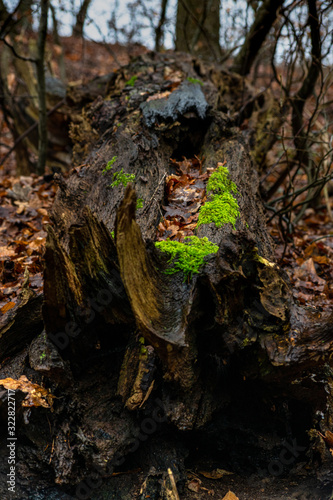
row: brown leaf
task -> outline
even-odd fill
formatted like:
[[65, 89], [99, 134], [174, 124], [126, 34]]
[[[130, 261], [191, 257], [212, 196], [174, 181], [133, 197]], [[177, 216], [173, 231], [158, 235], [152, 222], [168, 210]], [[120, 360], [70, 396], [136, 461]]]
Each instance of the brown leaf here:
[[38, 214], [44, 216], [48, 216], [48, 211], [44, 208], [38, 208], [37, 211]]
[[0, 258], [5, 257], [10, 257], [15, 255], [15, 250], [12, 249], [7, 247], [8, 246], [1, 246], [0, 249]]
[[333, 433], [331, 431], [327, 430], [325, 432], [325, 436], [324, 436], [321, 434], [327, 445], [331, 448], [333, 448]]
[[296, 269], [294, 273], [294, 277], [297, 278], [301, 279], [315, 282], [315, 283], [324, 285], [326, 283], [324, 279], [320, 278], [317, 274], [314, 264], [314, 262], [312, 258], [308, 258], [299, 268]]
[[330, 265], [331, 265], [331, 261], [332, 262], [330, 258], [326, 256], [321, 256], [317, 255], [312, 257], [313, 261], [319, 264]]
[[0, 309], [3, 314], [4, 314], [15, 306], [16, 304], [15, 302], [9, 301], [11, 302], [7, 302], [7, 304], [6, 304]]
[[200, 479], [194, 478], [189, 482], [187, 486], [189, 490], [193, 491], [197, 493], [200, 491], [200, 486], [201, 482]]
[[150, 96], [147, 98], [147, 102], [160, 99], [163, 99], [169, 96], [171, 92], [169, 91], [164, 91], [166, 92], [161, 92]]
[[42, 387], [29, 381], [26, 376], [23, 375], [17, 380], [11, 378], [1, 379], [0, 381], [0, 385], [4, 386], [6, 389], [19, 390], [28, 394], [22, 403], [22, 406], [32, 407], [31, 406], [37, 407], [40, 406], [47, 408], [52, 408], [53, 404], [53, 398], [56, 397], [52, 395], [49, 390]]
[[239, 499], [234, 493], [229, 490], [229, 492], [224, 496], [222, 500], [239, 500]]

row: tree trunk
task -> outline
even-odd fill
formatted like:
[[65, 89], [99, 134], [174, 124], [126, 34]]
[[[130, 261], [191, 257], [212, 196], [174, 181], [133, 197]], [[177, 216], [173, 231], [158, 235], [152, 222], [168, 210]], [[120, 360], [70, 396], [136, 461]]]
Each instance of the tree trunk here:
[[176, 33], [176, 50], [188, 52], [194, 55], [200, 56], [207, 60], [219, 61], [221, 55], [221, 51], [219, 42], [220, 20], [220, 0], [207, 0], [203, 1], [197, 0], [179, 0], [177, 10]]
[[254, 21], [239, 52], [236, 56], [231, 69], [237, 73], [244, 76], [249, 73], [258, 53], [278, 15], [278, 11], [285, 0], [264, 0], [264, 1], [256, 13]]
[[82, 4], [76, 17], [76, 23], [74, 27], [73, 28], [73, 36], [83, 37], [84, 24], [86, 20], [88, 9], [90, 5], [91, 1], [92, 0], [83, 0]]
[[47, 126], [46, 90], [45, 79], [45, 71], [44, 67], [45, 61], [45, 47], [47, 32], [48, 10], [49, 4], [49, 0], [41, 0], [41, 9], [39, 29], [38, 35], [36, 69], [38, 85], [38, 157], [37, 172], [40, 176], [44, 174], [47, 154], [48, 141]]
[[[318, 314], [294, 305], [287, 277], [275, 263], [271, 238], [267, 232], [262, 204], [258, 192], [258, 177], [245, 135], [235, 126], [241, 99], [247, 100], [252, 90], [236, 76], [218, 69], [196, 74], [199, 64], [189, 56], [151, 55], [140, 58], [117, 74], [107, 91], [112, 100], [99, 98], [85, 110], [80, 126], [73, 133], [78, 141], [77, 164], [67, 182], [57, 174], [59, 189], [53, 208], [45, 255], [43, 322], [47, 334], [36, 337], [22, 356], [30, 378], [39, 384], [44, 379], [54, 396], [54, 411], [34, 407], [29, 417], [24, 409], [19, 431], [32, 444], [19, 449], [20, 456], [34, 473], [42, 467], [45, 472], [41, 488], [54, 482], [62, 488], [61, 499], [73, 494], [78, 498], [169, 498], [185, 498], [186, 456], [201, 452], [216, 456], [220, 466], [236, 473], [256, 475], [257, 484], [274, 469], [276, 458], [284, 453], [283, 443], [292, 441], [295, 464], [301, 459], [325, 481], [329, 479], [331, 454], [320, 434], [332, 428], [332, 371], [329, 364], [332, 348], [332, 316], [318, 318]], [[154, 245], [161, 223], [170, 229], [170, 185], [184, 183], [178, 199], [193, 190], [203, 193], [201, 203], [206, 202], [208, 176], [222, 165], [228, 169], [229, 182], [234, 182], [239, 212], [234, 226], [228, 222], [217, 228], [214, 222], [196, 226], [196, 237], [206, 238], [218, 246], [218, 251], [207, 256], [197, 274], [170, 273], [170, 256]], [[176, 209], [178, 218], [195, 220], [191, 202]], [[184, 158], [197, 160], [198, 169], [187, 184]], [[18, 378], [13, 365], [7, 362], [0, 372], [1, 378]], [[86, 138], [91, 151], [84, 159], [79, 148]], [[112, 475], [116, 472], [134, 471], [139, 467], [141, 472], [134, 476]], [[219, 86], [234, 94], [219, 100]], [[316, 498], [321, 482], [316, 482], [310, 498]], [[127, 85], [129, 75], [139, 75], [133, 86]], [[175, 89], [175, 79], [165, 80], [165, 75], [182, 77]], [[143, 199], [143, 206], [137, 209], [137, 198]], [[184, 169], [175, 174], [175, 164]], [[97, 140], [91, 143], [92, 129]], [[132, 182], [125, 187], [129, 174]], [[303, 484], [310, 480], [305, 473]]]
[[159, 21], [155, 31], [155, 49], [158, 53], [160, 51], [162, 47], [163, 37], [163, 30], [166, 17], [166, 12], [167, 8], [168, 0], [162, 0], [161, 5], [161, 11]]

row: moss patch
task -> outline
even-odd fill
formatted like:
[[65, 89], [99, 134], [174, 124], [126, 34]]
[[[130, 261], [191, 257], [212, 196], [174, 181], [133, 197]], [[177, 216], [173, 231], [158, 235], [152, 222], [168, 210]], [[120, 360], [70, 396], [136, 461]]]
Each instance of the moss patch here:
[[122, 168], [119, 172], [115, 172], [113, 175], [113, 181], [109, 187], [117, 187], [121, 184], [125, 187], [126, 187], [128, 183], [136, 181], [135, 180], [135, 174], [132, 174], [124, 173]]
[[239, 215], [239, 209], [237, 201], [230, 193], [225, 193], [221, 195], [217, 195], [213, 196], [212, 200], [207, 202], [201, 207], [198, 220], [197, 227], [204, 224], [214, 223], [216, 227], [220, 228], [222, 226], [228, 223], [232, 224], [233, 228], [235, 228], [235, 224], [237, 219]]
[[138, 198], [137, 200], [136, 207], [137, 210], [143, 208], [143, 204], [144, 200], [142, 198]]
[[197, 226], [204, 224], [214, 223], [218, 228], [230, 222], [235, 229], [235, 224], [240, 214], [238, 202], [232, 194], [238, 192], [236, 184], [229, 178], [229, 173], [227, 167], [219, 166], [217, 170], [212, 173], [207, 184], [207, 191], [210, 195], [211, 199], [204, 204], [200, 209]]
[[203, 82], [199, 79], [190, 77], [187, 77], [187, 80], [191, 83], [195, 84], [199, 84], [199, 85], [203, 86]]
[[166, 274], [173, 274], [179, 271], [183, 271], [186, 277], [191, 278], [193, 273], [199, 273], [200, 269], [204, 264], [204, 260], [205, 256], [217, 252], [219, 247], [211, 242], [206, 237], [202, 238], [195, 236], [185, 237], [185, 242], [173, 241], [167, 240], [154, 243], [162, 252], [167, 252], [170, 256], [169, 262], [173, 266], [163, 272]]
[[113, 158], [109, 161], [104, 169], [103, 168], [102, 174], [104, 174], [111, 170], [113, 165], [117, 159], [118, 158], [117, 156], [113, 156]]
[[225, 192], [232, 192], [237, 193], [238, 191], [236, 184], [229, 178], [229, 173], [228, 168], [223, 166], [219, 166], [211, 175], [208, 180], [206, 189], [208, 193], [211, 192], [215, 194], [221, 194]]
[[131, 77], [125, 84], [127, 86], [131, 86], [133, 87], [135, 83], [138, 78], [139, 77], [135, 75]]

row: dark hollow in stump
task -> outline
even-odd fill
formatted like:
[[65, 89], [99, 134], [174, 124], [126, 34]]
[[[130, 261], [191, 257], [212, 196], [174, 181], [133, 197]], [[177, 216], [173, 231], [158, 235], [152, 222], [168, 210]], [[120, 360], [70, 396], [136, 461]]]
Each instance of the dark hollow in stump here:
[[[263, 474], [286, 440], [298, 444], [297, 458], [317, 470], [323, 482], [329, 478], [330, 451], [318, 431], [332, 430], [332, 316], [322, 318], [294, 304], [287, 277], [275, 263], [272, 242], [265, 225], [265, 216], [258, 190], [258, 176], [245, 133], [238, 128], [242, 101], [252, 99], [252, 89], [239, 77], [218, 68], [207, 67], [187, 55], [148, 55], [138, 59], [117, 74], [110, 84], [105, 99], [99, 98], [84, 110], [84, 128], [76, 131], [78, 144], [83, 144], [86, 134], [100, 137], [86, 158], [79, 158], [67, 183], [58, 175], [59, 190], [54, 204], [46, 248], [43, 317], [46, 334], [31, 344], [29, 372], [45, 377], [56, 398], [53, 413], [37, 408], [32, 411], [29, 425], [21, 427], [35, 453], [31, 463], [39, 463], [63, 490], [80, 498], [99, 498], [102, 490], [118, 499], [151, 497], [166, 499], [176, 484], [181, 498], [185, 483], [185, 459], [194, 458], [195, 448], [214, 457], [222, 467], [241, 474]], [[201, 225], [196, 234], [218, 245], [218, 253], [208, 256], [200, 272], [185, 280], [183, 273], [164, 274], [169, 267], [167, 256], [155, 247], [156, 231], [164, 212], [166, 178], [175, 171], [170, 159], [204, 157], [203, 171], [225, 164], [236, 187], [239, 215], [234, 229], [230, 223], [218, 228], [214, 223]], [[112, 475], [115, 470], [133, 470], [142, 469], [127, 481]], [[109, 186], [123, 174], [135, 175], [127, 186]], [[138, 197], [143, 200], [143, 207], [136, 209]], [[141, 494], [135, 489], [138, 481], [142, 483]], [[135, 75], [134, 86], [128, 83]]]

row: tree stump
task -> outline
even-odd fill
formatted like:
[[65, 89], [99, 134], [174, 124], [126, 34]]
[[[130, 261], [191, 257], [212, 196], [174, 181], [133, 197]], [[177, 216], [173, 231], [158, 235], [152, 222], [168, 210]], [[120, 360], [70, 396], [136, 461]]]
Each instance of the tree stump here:
[[[241, 104], [252, 98], [252, 88], [238, 77], [217, 68], [204, 66], [189, 56], [172, 54], [142, 56], [120, 71], [109, 86], [106, 99], [99, 98], [84, 110], [84, 127], [76, 132], [77, 141], [83, 144], [85, 135], [99, 137], [86, 158], [79, 157], [67, 182], [57, 173], [59, 189], [53, 208], [45, 255], [43, 320], [47, 336], [37, 348], [56, 349], [63, 363], [52, 373], [52, 361], [47, 381], [55, 397], [51, 436], [47, 421], [38, 409], [33, 409], [29, 426], [21, 428], [33, 444], [36, 463], [42, 463], [63, 489], [79, 498], [98, 498], [97, 488], [123, 484], [117, 498], [130, 498], [134, 491], [112, 475], [115, 471], [140, 466], [145, 479], [139, 498], [155, 494], [157, 499], [167, 494], [168, 477], [174, 478], [173, 485], [181, 496], [185, 482], [184, 459], [198, 447], [223, 457], [226, 466], [240, 473], [262, 473], [280, 451], [284, 439], [297, 442], [300, 457], [315, 467], [320, 463], [321, 479], [328, 478], [329, 450], [320, 434], [332, 428], [332, 371], [330, 361], [332, 346], [332, 317], [322, 317], [294, 304], [287, 276], [274, 261], [273, 245], [265, 224], [265, 215], [259, 194], [257, 168], [251, 156], [247, 136], [238, 129]], [[155, 246], [159, 224], [164, 221], [168, 199], [166, 187], [171, 175], [180, 178], [185, 174], [174, 170], [185, 159], [200, 158], [204, 203], [208, 203], [207, 178], [222, 165], [228, 169], [229, 180], [238, 188], [234, 195], [238, 208], [237, 222], [217, 226], [214, 222], [198, 225], [195, 234], [218, 246], [217, 252], [206, 256], [198, 273], [187, 276], [182, 272], [170, 273], [170, 256]], [[34, 356], [33, 370], [37, 375], [45, 372]], [[143, 206], [138, 208], [137, 199], [143, 200]], [[197, 445], [188, 444], [190, 435]]]

